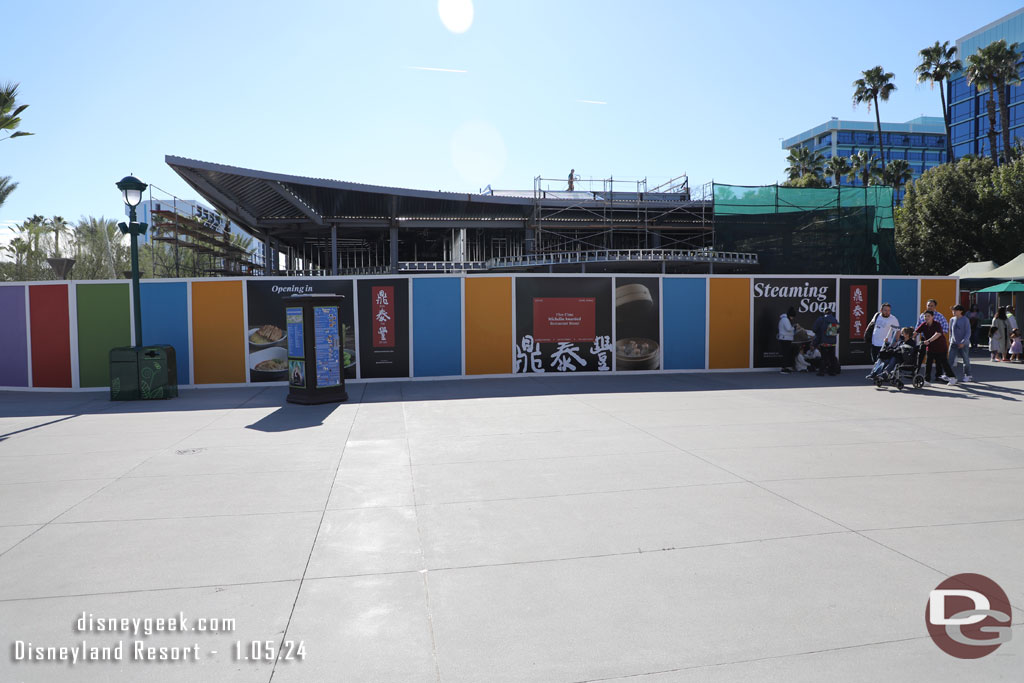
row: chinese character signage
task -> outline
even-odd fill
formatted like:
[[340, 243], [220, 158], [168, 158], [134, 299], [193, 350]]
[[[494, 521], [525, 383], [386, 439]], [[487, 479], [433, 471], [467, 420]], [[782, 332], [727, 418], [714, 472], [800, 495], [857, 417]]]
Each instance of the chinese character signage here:
[[362, 378], [383, 378], [406, 377], [410, 376], [409, 297], [410, 279], [367, 279], [358, 281], [357, 286], [359, 324], [360, 372]]
[[786, 314], [791, 307], [795, 311], [794, 323], [809, 331], [813, 329], [815, 321], [827, 310], [833, 312], [842, 323], [843, 317], [838, 311], [836, 280], [832, 278], [754, 278], [752, 282], [753, 308], [753, 368], [781, 367], [782, 361], [781, 348], [778, 339], [780, 317]]
[[373, 286], [371, 290], [373, 337], [373, 347], [378, 348], [393, 348], [395, 344], [394, 297], [394, 286]]
[[524, 276], [515, 279], [516, 341], [514, 351], [514, 373], [558, 373], [611, 371], [613, 351], [611, 317], [611, 278], [541, 278]]
[[[318, 278], [257, 278], [246, 281], [248, 362], [250, 381], [255, 382], [294, 380], [296, 373], [288, 366], [287, 358], [304, 358], [304, 342], [302, 335], [301, 309], [295, 309], [299, 317], [293, 320], [289, 317], [292, 312], [288, 300], [291, 295], [312, 294], [336, 294], [344, 297], [339, 313], [341, 360], [346, 378], [354, 379], [356, 374], [356, 342], [354, 332], [353, 282], [349, 280]], [[306, 376], [303, 369], [298, 374]]]
[[879, 281], [875, 278], [842, 278], [840, 282], [840, 320], [846, 333], [840, 335], [838, 347], [838, 357], [842, 365], [867, 365], [872, 363], [870, 356], [870, 343], [864, 341], [864, 333], [870, 321], [880, 307], [879, 294]]

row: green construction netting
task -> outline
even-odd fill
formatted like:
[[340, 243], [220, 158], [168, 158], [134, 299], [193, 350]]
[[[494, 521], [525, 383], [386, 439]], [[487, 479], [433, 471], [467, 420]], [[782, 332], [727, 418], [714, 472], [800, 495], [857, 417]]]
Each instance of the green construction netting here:
[[719, 250], [757, 253], [762, 272], [774, 273], [899, 274], [900, 270], [895, 251], [893, 223], [893, 190], [886, 186], [850, 187], [810, 189], [769, 186], [754, 187], [716, 184], [714, 188], [715, 248]]

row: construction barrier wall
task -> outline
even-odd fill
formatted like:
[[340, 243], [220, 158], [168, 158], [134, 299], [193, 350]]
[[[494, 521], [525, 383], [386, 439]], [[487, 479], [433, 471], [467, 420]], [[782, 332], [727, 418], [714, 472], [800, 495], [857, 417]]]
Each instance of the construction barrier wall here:
[[[900, 324], [914, 326], [927, 298], [936, 298], [944, 315], [957, 300], [958, 280], [952, 277], [785, 275], [678, 275], [503, 274], [475, 275], [308, 278], [207, 278], [145, 281], [141, 284], [143, 343], [175, 346], [179, 385], [213, 386], [286, 381], [287, 331], [284, 309], [289, 295], [317, 293], [342, 295], [343, 359], [345, 376], [349, 381], [597, 372], [670, 372], [738, 370], [778, 367], [780, 358], [775, 337], [779, 316], [794, 307], [797, 323], [809, 329], [824, 309], [834, 310], [841, 324], [838, 355], [844, 366], [869, 363], [863, 330], [882, 302], [890, 302]], [[131, 323], [132, 292], [127, 282], [60, 282], [0, 283], [0, 388], [85, 389], [109, 386], [109, 348], [137, 343]]]

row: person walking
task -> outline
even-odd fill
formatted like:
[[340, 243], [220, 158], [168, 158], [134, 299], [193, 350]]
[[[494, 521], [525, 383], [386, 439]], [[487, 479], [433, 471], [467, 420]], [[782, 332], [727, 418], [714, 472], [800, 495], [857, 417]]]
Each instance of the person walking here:
[[777, 337], [781, 359], [781, 373], [788, 374], [792, 372], [794, 368], [793, 347], [793, 338], [795, 330], [794, 321], [796, 313], [795, 308], [790, 307], [787, 312], [780, 315], [778, 326]]
[[955, 379], [955, 372], [958, 358], [962, 359], [964, 367], [963, 375], [958, 381], [965, 382], [973, 381], [970, 366], [970, 350], [971, 328], [969, 320], [964, 315], [965, 310], [963, 305], [957, 303], [952, 309], [953, 317], [950, 327], [950, 340], [947, 362], [954, 373], [949, 376]]
[[841, 370], [835, 350], [839, 332], [839, 322], [831, 310], [827, 310], [817, 318], [813, 328], [815, 335], [815, 347], [820, 350], [821, 360], [817, 375], [822, 377], [826, 372], [831, 376], [839, 374]]
[[919, 327], [925, 320], [925, 313], [929, 312], [933, 313], [934, 319], [940, 326], [944, 334], [949, 334], [949, 327], [948, 322], [942, 314], [936, 310], [937, 308], [937, 301], [934, 299], [929, 299], [926, 303], [926, 310], [919, 315], [917, 323]]
[[934, 311], [928, 310], [924, 311], [925, 320], [915, 330], [915, 334], [921, 334], [922, 343], [926, 349], [926, 361], [925, 382], [932, 383], [932, 368], [935, 364], [937, 374], [942, 373], [936, 378], [944, 380], [950, 385], [956, 385], [956, 379], [947, 359], [948, 350], [945, 336], [940, 325], [937, 321]]
[[872, 361], [877, 361], [879, 351], [887, 339], [891, 339], [894, 334], [899, 330], [900, 326], [896, 317], [891, 314], [891, 304], [887, 303], [883, 303], [879, 310], [873, 317], [869, 323], [868, 328], [871, 332], [871, 357]]
[[990, 332], [989, 346], [993, 361], [1001, 361], [1006, 360], [1010, 343], [1010, 334], [1012, 329], [1009, 325], [1007, 313], [1005, 305], [998, 308], [995, 316], [992, 321]]

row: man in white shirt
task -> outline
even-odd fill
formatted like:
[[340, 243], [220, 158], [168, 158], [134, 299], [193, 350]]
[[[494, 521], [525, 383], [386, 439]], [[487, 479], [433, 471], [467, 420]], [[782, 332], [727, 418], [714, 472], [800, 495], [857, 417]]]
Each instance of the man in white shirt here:
[[869, 323], [873, 328], [872, 336], [871, 340], [872, 350], [871, 356], [873, 361], [877, 361], [879, 351], [887, 338], [898, 337], [898, 333], [900, 325], [896, 317], [891, 314], [891, 305], [885, 302]]

